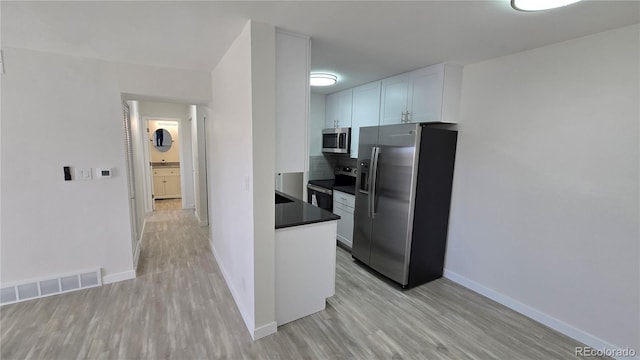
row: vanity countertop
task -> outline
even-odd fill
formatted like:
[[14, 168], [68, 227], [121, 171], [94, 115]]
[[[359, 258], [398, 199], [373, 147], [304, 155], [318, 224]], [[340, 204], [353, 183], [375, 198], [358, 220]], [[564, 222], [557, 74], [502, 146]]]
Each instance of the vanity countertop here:
[[312, 205], [301, 200], [290, 196], [278, 191], [275, 191], [276, 196], [281, 196], [280, 201], [290, 200], [287, 202], [275, 203], [275, 229], [304, 225], [321, 222], [337, 220], [341, 217], [328, 211]]
[[151, 166], [155, 168], [166, 167], [180, 167], [180, 162], [151, 162]]

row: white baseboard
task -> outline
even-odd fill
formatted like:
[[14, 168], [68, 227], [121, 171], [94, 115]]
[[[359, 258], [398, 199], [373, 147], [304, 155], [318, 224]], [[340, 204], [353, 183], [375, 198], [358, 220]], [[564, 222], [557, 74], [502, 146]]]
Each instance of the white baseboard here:
[[142, 231], [139, 233], [141, 234], [139, 239], [138, 240], [136, 248], [134, 254], [133, 266], [134, 270], [137, 270], [138, 263], [142, 245], [142, 241], [144, 237], [145, 230], [147, 221], [146, 222], [146, 218], [143, 222]]
[[197, 210], [197, 208], [195, 211], [195, 215], [199, 223], [200, 228], [201, 227], [205, 227], [209, 225], [208, 220], [209, 219], [201, 219], [201, 217]]
[[[595, 349], [618, 349], [620, 348], [593, 335], [586, 332], [527, 305], [465, 277], [447, 269], [444, 269], [444, 277], [454, 282], [482, 295], [547, 326], [586, 345]], [[630, 359], [640, 359], [639, 355]], [[640, 349], [634, 349], [637, 353]], [[623, 358], [629, 360], [630, 357]]]
[[252, 336], [253, 340], [257, 340], [266, 336], [273, 334], [277, 332], [277, 324], [274, 320], [274, 322], [272, 322], [256, 328], [253, 332]]
[[135, 270], [131, 270], [127, 271], [103, 276], [103, 281], [102, 279], [103, 284], [108, 284], [127, 280], [134, 279], [136, 278], [136, 274]]
[[141, 240], [139, 240], [136, 246], [135, 253], [134, 251], [133, 267], [136, 271], [138, 265], [141, 248]]
[[255, 334], [256, 330], [255, 328], [253, 316], [240, 306], [241, 302], [240, 301], [241, 298], [230, 280], [230, 278], [224, 267], [223, 263], [220, 258], [211, 239], [209, 239], [211, 246], [212, 251], [216, 261], [221, 271], [228, 288], [231, 293], [237, 308], [242, 316], [243, 320], [248, 331], [253, 340], [256, 340]]

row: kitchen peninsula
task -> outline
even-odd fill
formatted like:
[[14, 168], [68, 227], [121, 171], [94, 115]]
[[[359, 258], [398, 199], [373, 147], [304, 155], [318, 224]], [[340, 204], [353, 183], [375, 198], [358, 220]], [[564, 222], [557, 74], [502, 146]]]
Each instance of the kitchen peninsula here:
[[275, 191], [275, 269], [276, 321], [279, 326], [319, 311], [325, 308], [327, 298], [333, 296], [335, 291], [336, 245], [337, 220], [341, 218], [330, 212], [279, 192]]

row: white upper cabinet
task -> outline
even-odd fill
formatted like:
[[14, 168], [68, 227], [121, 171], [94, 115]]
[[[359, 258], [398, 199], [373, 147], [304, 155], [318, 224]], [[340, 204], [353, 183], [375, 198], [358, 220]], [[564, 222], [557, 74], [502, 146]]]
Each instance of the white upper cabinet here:
[[409, 75], [407, 73], [399, 75], [381, 80], [380, 121], [380, 125], [395, 124], [401, 123], [407, 110]]
[[276, 30], [276, 78], [275, 91], [276, 113], [275, 146], [275, 173], [304, 172], [308, 158], [307, 133], [309, 114], [309, 51], [310, 41], [308, 37]]
[[449, 64], [438, 64], [382, 80], [381, 110], [380, 125], [393, 124], [405, 122], [448, 122], [453, 123], [457, 122], [462, 76], [462, 67]]
[[434, 122], [439, 121], [441, 111], [442, 97], [442, 86], [444, 77], [443, 64], [428, 67], [414, 71], [409, 73], [409, 85], [408, 90], [409, 94], [408, 98], [407, 109], [408, 114], [405, 115], [405, 121], [412, 122]]
[[352, 96], [353, 92], [352, 89], [348, 89], [332, 94], [326, 96], [326, 109], [325, 128], [334, 128], [351, 127], [352, 119]]
[[438, 64], [417, 70], [409, 73], [409, 93], [406, 120], [408, 122], [443, 122], [454, 123], [458, 121], [459, 105], [462, 76], [462, 67], [450, 64]]
[[404, 123], [411, 122], [434, 122], [457, 123], [458, 119], [463, 67], [456, 65], [442, 63], [362, 85], [354, 88], [327, 95], [325, 107], [325, 128], [346, 127], [351, 127], [351, 141], [350, 158], [358, 158], [359, 132], [361, 127]]
[[377, 81], [353, 88], [352, 124], [351, 127], [351, 145], [350, 158], [358, 158], [359, 128], [367, 126], [375, 126], [379, 125], [380, 107], [381, 81]]

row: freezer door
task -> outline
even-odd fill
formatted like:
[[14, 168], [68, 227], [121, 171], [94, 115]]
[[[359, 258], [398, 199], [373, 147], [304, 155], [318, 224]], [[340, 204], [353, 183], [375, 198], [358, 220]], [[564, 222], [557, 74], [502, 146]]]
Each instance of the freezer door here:
[[411, 241], [416, 174], [414, 170], [417, 163], [417, 142], [420, 137], [420, 126], [416, 124], [402, 124], [380, 127], [378, 146], [377, 181], [373, 203], [372, 236], [370, 261], [369, 265], [378, 272], [403, 285], [408, 285], [408, 271]]
[[370, 256], [371, 230], [370, 197], [371, 167], [372, 153], [377, 143], [378, 137], [378, 126], [374, 127], [364, 127], [360, 128], [358, 149], [358, 165], [356, 183], [355, 205], [354, 214], [354, 227], [352, 253], [353, 257], [368, 265]]

